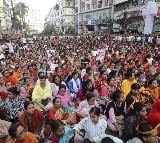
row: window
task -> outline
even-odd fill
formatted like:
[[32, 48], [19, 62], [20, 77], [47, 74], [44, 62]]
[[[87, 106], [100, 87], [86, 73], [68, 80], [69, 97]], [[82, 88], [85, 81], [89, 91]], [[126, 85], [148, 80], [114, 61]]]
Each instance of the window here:
[[71, 2], [69, 2], [68, 1], [67, 6], [71, 6]]

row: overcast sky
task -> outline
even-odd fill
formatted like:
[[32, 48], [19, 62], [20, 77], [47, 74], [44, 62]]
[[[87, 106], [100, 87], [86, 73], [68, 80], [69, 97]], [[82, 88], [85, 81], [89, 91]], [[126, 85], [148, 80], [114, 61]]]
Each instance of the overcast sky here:
[[20, 1], [27, 3], [25, 4], [31, 8], [39, 9], [44, 12], [45, 16], [49, 11], [51, 7], [52, 8], [58, 1], [59, 0], [22, 0]]

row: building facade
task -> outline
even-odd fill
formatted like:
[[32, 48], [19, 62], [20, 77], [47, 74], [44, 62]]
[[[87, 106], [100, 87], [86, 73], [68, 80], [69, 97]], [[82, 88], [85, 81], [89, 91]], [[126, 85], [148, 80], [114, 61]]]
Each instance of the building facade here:
[[107, 31], [109, 30], [109, 26], [107, 26], [106, 21], [106, 19], [112, 19], [113, 15], [113, 0], [76, 0], [75, 6], [76, 12], [76, 18], [77, 24], [76, 26], [78, 30], [78, 33], [87, 33], [94, 32]]
[[45, 22], [48, 23], [54, 24], [56, 29], [57, 33], [65, 33], [70, 29], [75, 27], [75, 1], [73, 0], [58, 0], [58, 3], [50, 9], [49, 13], [48, 14], [45, 19]]
[[[122, 32], [129, 31], [142, 32], [143, 30], [144, 22], [142, 14], [142, 11], [145, 6], [145, 0], [131, 0], [133, 1], [127, 0], [115, 0], [113, 5], [114, 11], [114, 17], [113, 17], [115, 22], [115, 26], [113, 25], [115, 31], [117, 28], [117, 32], [120, 31], [124, 31]], [[159, 26], [160, 21], [159, 18], [155, 18], [153, 31], [160, 31], [160, 24]], [[160, 5], [160, 0], [156, 0], [156, 1], [159, 7]]]
[[36, 31], [41, 32], [43, 30], [44, 26], [44, 18], [45, 18], [44, 14], [41, 10], [35, 9], [29, 9], [29, 10], [25, 17], [25, 21], [29, 27], [33, 30], [38, 30]]
[[11, 4], [9, 0], [0, 0], [0, 32], [2, 32], [2, 33], [10, 29], [12, 25], [12, 23], [11, 19], [12, 13], [10, 7]]

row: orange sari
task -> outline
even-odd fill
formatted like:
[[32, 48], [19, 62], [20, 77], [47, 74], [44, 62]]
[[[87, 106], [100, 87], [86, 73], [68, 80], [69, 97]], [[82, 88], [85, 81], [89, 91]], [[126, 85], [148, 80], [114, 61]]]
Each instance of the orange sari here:
[[[38, 143], [38, 141], [35, 136], [31, 133], [30, 132], [26, 132], [25, 135], [25, 140], [22, 142], [20, 143]], [[16, 139], [11, 139], [11, 141], [10, 139], [8, 143], [18, 143], [14, 140]]]

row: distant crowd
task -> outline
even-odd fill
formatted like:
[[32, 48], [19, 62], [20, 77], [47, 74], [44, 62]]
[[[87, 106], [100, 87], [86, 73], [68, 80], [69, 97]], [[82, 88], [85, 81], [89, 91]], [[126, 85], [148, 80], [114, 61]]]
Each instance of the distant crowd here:
[[36, 35], [13, 35], [0, 38], [0, 142], [3, 143], [160, 143], [160, 50], [160, 38], [159, 34], [149, 35], [135, 34], [131, 33], [121, 34], [113, 34], [101, 33], [99, 34], [82, 35], [76, 36], [75, 35], [69, 36], [65, 35], [61, 36], [53, 35], [48, 36]]

